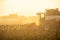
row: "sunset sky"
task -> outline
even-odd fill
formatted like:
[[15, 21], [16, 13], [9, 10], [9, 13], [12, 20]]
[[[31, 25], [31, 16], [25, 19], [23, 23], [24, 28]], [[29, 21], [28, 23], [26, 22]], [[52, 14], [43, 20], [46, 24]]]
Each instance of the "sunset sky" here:
[[6, 15], [16, 13], [18, 13], [18, 15], [22, 15], [29, 16], [36, 15], [36, 13], [42, 11], [40, 12], [44, 12], [46, 8], [60, 8], [60, 0], [0, 0], [0, 15]]

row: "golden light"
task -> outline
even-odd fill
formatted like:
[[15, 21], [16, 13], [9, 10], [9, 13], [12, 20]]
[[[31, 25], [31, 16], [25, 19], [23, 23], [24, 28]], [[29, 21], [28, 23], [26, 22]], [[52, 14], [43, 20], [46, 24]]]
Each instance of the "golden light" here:
[[42, 18], [46, 17], [45, 16], [42, 12], [41, 17]]
[[17, 14], [21, 15], [30, 16], [32, 15], [33, 17], [37, 12], [41, 12], [39, 11], [44, 12], [46, 8], [52, 8], [56, 7], [56, 4], [53, 3], [56, 3], [56, 0], [55, 1], [51, 0], [0, 0], [0, 14], [1, 12], [3, 16], [4, 15], [12, 13], [13, 14], [17, 12]]

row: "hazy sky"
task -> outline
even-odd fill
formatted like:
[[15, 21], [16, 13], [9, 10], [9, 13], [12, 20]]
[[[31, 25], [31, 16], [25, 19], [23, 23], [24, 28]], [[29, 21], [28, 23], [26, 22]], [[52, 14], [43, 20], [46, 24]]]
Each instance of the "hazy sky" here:
[[0, 0], [0, 15], [6, 15], [14, 13], [18, 13], [20, 15], [26, 15], [27, 16], [34, 15], [38, 12], [43, 11], [47, 8], [60, 8], [60, 0]]

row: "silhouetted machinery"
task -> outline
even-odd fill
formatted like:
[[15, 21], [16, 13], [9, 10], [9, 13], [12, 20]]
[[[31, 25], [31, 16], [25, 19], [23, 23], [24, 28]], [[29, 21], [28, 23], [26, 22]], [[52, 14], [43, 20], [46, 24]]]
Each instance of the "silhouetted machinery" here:
[[45, 21], [45, 13], [37, 13], [37, 14], [39, 17], [39, 24], [42, 25], [43, 25], [43, 24]]

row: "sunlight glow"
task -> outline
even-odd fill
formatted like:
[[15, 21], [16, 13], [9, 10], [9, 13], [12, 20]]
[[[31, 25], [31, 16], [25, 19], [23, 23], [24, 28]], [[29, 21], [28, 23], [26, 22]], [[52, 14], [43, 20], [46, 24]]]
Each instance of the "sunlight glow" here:
[[[57, 4], [56, 6], [56, 0], [55, 1], [53, 0], [0, 0], [0, 5], [1, 3], [0, 7], [1, 5], [0, 11], [1, 9], [0, 13], [3, 13], [1, 15], [13, 14], [17, 12], [18, 16], [19, 15], [32, 16], [37, 14], [35, 13], [42, 11], [40, 12], [45, 12], [45, 9], [48, 8], [54, 8], [58, 6]], [[55, 4], [54, 5], [54, 3], [55, 3]]]
[[41, 17], [42, 18], [46, 17], [45, 16], [42, 12]]

